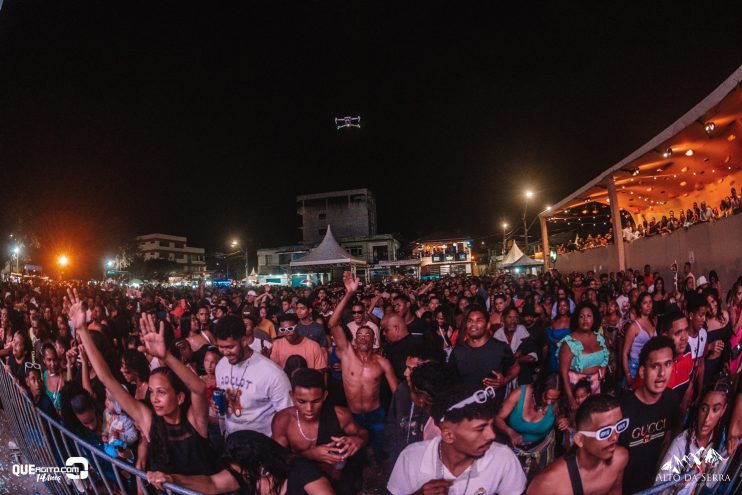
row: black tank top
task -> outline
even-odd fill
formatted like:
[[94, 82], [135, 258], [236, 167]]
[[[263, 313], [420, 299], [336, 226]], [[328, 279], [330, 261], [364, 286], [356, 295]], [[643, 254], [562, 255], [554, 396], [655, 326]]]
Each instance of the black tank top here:
[[345, 432], [341, 428], [337, 416], [334, 405], [330, 404], [329, 401], [325, 401], [321, 410], [320, 414], [317, 441], [317, 445], [322, 445], [330, 443], [332, 441], [331, 436], [339, 437], [344, 436]]
[[169, 424], [162, 418], [153, 413], [152, 418], [152, 423], [149, 434], [151, 440], [157, 426], [163, 427], [166, 434], [166, 441], [167, 459], [155, 454], [150, 443], [147, 459], [148, 470], [159, 471], [169, 474], [198, 475], [209, 475], [217, 472], [216, 457], [207, 438], [201, 436], [184, 416], [181, 422], [176, 425]]
[[583, 487], [579, 470], [577, 463], [576, 456], [572, 451], [563, 457], [566, 463], [571, 484], [573, 493], [573, 495], [584, 495]]

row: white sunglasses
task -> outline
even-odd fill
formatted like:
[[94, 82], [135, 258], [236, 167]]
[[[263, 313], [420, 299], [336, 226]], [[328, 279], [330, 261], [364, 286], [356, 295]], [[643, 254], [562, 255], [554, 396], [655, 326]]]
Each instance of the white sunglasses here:
[[594, 438], [600, 441], [603, 441], [609, 438], [612, 434], [614, 430], [619, 434], [626, 430], [629, 426], [630, 420], [629, 418], [624, 418], [618, 422], [614, 425], [601, 428], [595, 432], [585, 431], [577, 431], [577, 433], [581, 434], [587, 437]]

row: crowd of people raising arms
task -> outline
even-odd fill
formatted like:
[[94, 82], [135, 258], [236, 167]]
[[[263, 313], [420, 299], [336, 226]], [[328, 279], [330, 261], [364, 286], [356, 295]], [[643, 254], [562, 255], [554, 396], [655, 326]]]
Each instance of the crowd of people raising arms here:
[[[649, 268], [616, 273], [560, 273], [553, 269], [537, 276], [448, 277], [432, 281], [363, 282], [347, 271], [341, 281], [316, 288], [170, 287], [152, 285], [136, 290], [114, 285], [54, 283], [37, 286], [4, 282], [0, 312], [0, 352], [7, 369], [34, 404], [90, 444], [146, 472], [152, 488], [169, 481], [205, 493], [286, 494], [353, 494], [381, 487], [393, 494], [634, 493], [673, 478], [675, 461], [702, 452], [726, 452], [725, 456], [700, 456], [700, 463], [682, 466], [691, 476], [676, 491], [690, 493], [712, 473], [721, 473], [742, 437], [742, 387], [739, 376], [742, 353], [742, 279], [721, 282], [714, 272], [696, 277], [687, 263], [675, 287]], [[104, 463], [96, 477], [115, 476]], [[132, 481], [127, 485], [132, 494], [143, 488]]]

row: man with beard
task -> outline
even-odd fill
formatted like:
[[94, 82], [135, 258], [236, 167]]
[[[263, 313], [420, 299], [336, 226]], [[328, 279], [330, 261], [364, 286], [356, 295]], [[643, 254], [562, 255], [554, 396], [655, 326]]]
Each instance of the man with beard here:
[[[300, 368], [293, 373], [291, 379], [291, 395], [294, 405], [275, 414], [272, 424], [273, 439], [288, 449], [293, 453], [312, 461], [330, 478], [336, 493], [356, 494], [361, 481], [359, 459], [355, 455], [368, 441], [368, 432], [355, 423], [349, 409], [327, 403], [327, 392], [323, 374], [318, 371], [307, 368]], [[351, 465], [345, 464], [352, 459]]]
[[287, 376], [279, 367], [268, 358], [252, 350], [247, 340], [245, 326], [242, 320], [237, 315], [229, 315], [220, 320], [215, 327], [215, 334], [217, 346], [223, 357], [216, 366], [215, 374], [217, 387], [224, 389], [227, 402], [227, 409], [225, 424], [227, 434], [246, 429], [257, 431], [266, 435], [271, 436], [271, 421], [276, 413], [292, 405], [289, 394], [290, 386]]
[[621, 492], [623, 473], [628, 461], [628, 454], [626, 449], [618, 445], [619, 434], [630, 426], [628, 418], [623, 418], [617, 401], [609, 395], [601, 394], [588, 397], [578, 409], [575, 418], [577, 430], [574, 440], [576, 447], [576, 453], [569, 453], [556, 461], [535, 477], [528, 490], [527, 495], [547, 493], [554, 495], [580, 495], [584, 494], [599, 495], [617, 494]]
[[388, 491], [393, 495], [406, 495], [416, 493], [435, 494], [494, 493], [505, 494], [520, 494], [525, 490], [526, 478], [518, 460], [507, 446], [495, 442], [493, 424], [495, 413], [491, 400], [494, 396], [494, 389], [459, 385], [437, 396], [433, 402], [431, 414], [441, 431], [440, 437], [410, 444], [400, 454], [387, 486]]
[[372, 443], [377, 459], [381, 459], [383, 436], [383, 431], [386, 412], [381, 403], [380, 396], [381, 378], [385, 378], [392, 392], [396, 390], [398, 382], [390, 361], [373, 351], [375, 335], [372, 329], [366, 326], [358, 327], [354, 341], [354, 346], [350, 345], [340, 322], [341, 315], [359, 287], [359, 280], [346, 271], [343, 278], [346, 291], [328, 323], [336, 345], [336, 352], [341, 362], [343, 385], [348, 405], [356, 422], [369, 431], [372, 436]]
[[626, 470], [630, 475], [623, 482], [623, 493], [636, 493], [654, 484], [658, 463], [672, 436], [672, 430], [677, 420], [679, 403], [676, 394], [667, 388], [672, 372], [675, 353], [674, 341], [665, 336], [651, 338], [642, 348], [639, 359], [639, 376], [643, 383], [634, 393], [627, 393], [622, 396], [620, 401], [623, 417], [630, 419], [630, 426], [621, 434], [620, 444], [628, 449], [629, 459]]

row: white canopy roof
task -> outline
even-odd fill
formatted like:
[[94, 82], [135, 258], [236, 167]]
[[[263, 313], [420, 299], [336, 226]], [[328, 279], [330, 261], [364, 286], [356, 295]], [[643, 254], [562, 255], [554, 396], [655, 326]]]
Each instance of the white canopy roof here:
[[532, 258], [526, 255], [524, 255], [514, 262], [507, 265], [502, 265], [507, 267], [526, 266], [530, 266], [543, 265], [545, 261], [541, 260], [537, 260]]
[[341, 264], [366, 265], [366, 261], [351, 256], [346, 250], [341, 247], [332, 234], [329, 224], [325, 236], [321, 243], [315, 248], [311, 249], [309, 253], [296, 260], [290, 262], [290, 267]]
[[524, 254], [518, 247], [516, 242], [513, 240], [513, 244], [510, 250], [502, 261], [502, 265], [508, 265], [512, 264], [520, 259]]

